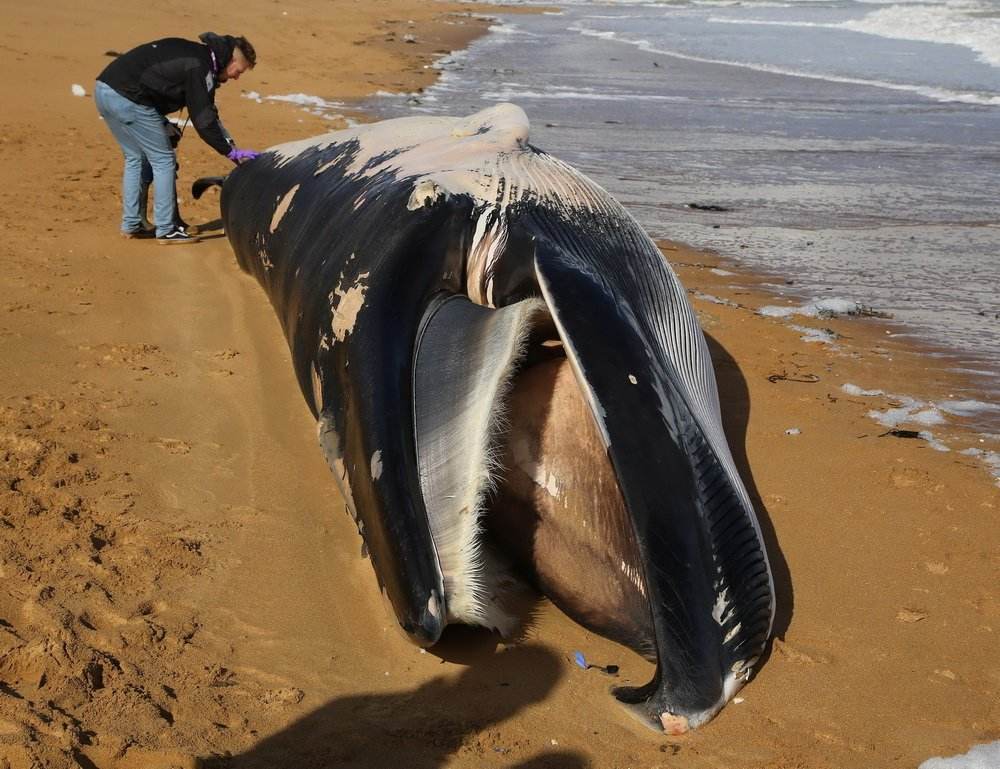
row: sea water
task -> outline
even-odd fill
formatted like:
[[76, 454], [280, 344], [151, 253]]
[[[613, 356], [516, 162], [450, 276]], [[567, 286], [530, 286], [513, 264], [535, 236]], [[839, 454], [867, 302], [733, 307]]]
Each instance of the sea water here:
[[504, 100], [522, 105], [532, 123], [532, 143], [575, 165], [621, 200], [651, 235], [714, 250], [747, 266], [783, 276], [778, 288], [810, 302], [835, 297], [869, 305], [902, 321], [896, 329], [952, 351], [958, 361], [928, 363], [963, 368], [985, 390], [1000, 391], [1000, 0], [961, 0], [897, 3], [848, 0], [676, 0], [672, 2], [562, 2], [556, 12], [501, 16], [492, 33], [462, 52], [439, 60], [442, 79], [422, 94], [380, 97], [367, 106], [381, 117], [421, 114], [467, 114]]

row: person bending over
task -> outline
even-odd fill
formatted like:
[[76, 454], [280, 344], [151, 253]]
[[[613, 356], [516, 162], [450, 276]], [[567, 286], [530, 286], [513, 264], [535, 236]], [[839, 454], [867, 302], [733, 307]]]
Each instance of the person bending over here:
[[141, 45], [117, 57], [98, 75], [94, 93], [97, 109], [124, 153], [122, 236], [128, 238], [153, 236], [146, 221], [146, 202], [149, 185], [153, 184], [155, 234], [158, 244], [193, 243], [198, 238], [188, 233], [177, 211], [175, 183], [177, 167], [175, 148], [181, 134], [176, 125], [167, 120], [166, 115], [186, 107], [190, 119], [201, 138], [214, 149], [237, 164], [253, 159], [258, 153], [239, 149], [221, 122], [214, 101], [216, 89], [228, 80], [236, 80], [256, 63], [256, 51], [245, 37], [209, 33], [200, 34], [201, 43], [178, 38], [166, 38]]

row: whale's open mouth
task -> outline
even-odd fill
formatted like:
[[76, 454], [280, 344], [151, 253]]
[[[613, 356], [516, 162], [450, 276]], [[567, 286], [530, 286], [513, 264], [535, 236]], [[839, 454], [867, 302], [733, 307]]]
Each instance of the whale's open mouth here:
[[419, 337], [414, 386], [415, 432], [422, 490], [443, 579], [448, 621], [485, 626], [508, 638], [517, 628], [516, 604], [525, 579], [586, 628], [627, 645], [655, 662], [656, 650], [641, 557], [608, 454], [575, 377], [554, 323], [542, 302], [530, 299], [499, 311], [486, 309], [453, 295], [433, 305]]
[[413, 388], [417, 458], [430, 527], [442, 573], [448, 620], [484, 625], [510, 634], [514, 620], [503, 611], [510, 560], [571, 617], [592, 630], [628, 646], [658, 663], [656, 678], [644, 687], [622, 688], [616, 694], [655, 726], [678, 734], [709, 720], [746, 680], [765, 643], [770, 621], [770, 576], [745, 491], [691, 404], [691, 389], [675, 369], [652, 354], [640, 327], [650, 308], [605, 295], [608, 285], [579, 284], [579, 270], [568, 270], [562, 254], [544, 253], [535, 257], [544, 299], [530, 298], [496, 309], [476, 305], [464, 296], [451, 296], [432, 302], [418, 335]]

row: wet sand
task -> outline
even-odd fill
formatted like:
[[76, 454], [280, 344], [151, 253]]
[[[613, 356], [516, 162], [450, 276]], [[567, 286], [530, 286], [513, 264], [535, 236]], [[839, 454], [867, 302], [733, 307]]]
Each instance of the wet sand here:
[[[935, 451], [925, 440], [894, 437], [866, 415], [888, 399], [846, 395], [844, 382], [936, 400], [962, 390], [964, 382], [889, 336], [876, 318], [801, 322], [838, 331], [837, 349], [804, 341], [787, 324], [757, 316], [753, 309], [776, 302], [752, 275], [717, 276], [718, 258], [667, 243], [662, 246], [689, 288], [714, 352], [730, 443], [761, 511], [778, 589], [776, 639], [757, 676], [713, 723], [695, 734], [671, 741], [632, 721], [607, 692], [610, 683], [643, 682], [651, 667], [631, 653], [582, 630], [543, 601], [523, 641], [506, 647], [490, 634], [457, 629], [434, 651], [422, 654], [403, 639], [383, 607], [372, 571], [315, 441], [314, 425], [292, 375], [288, 350], [262, 290], [238, 269], [217, 224], [217, 196], [193, 204], [183, 190], [197, 176], [226, 172], [228, 164], [188, 133], [180, 150], [183, 214], [213, 236], [196, 246], [168, 247], [118, 238], [120, 155], [89, 98], [70, 94], [73, 82], [90, 90], [109, 50], [123, 50], [153, 37], [231, 31], [234, 17], [168, 3], [131, 17], [132, 7], [115, 0], [98, 12], [68, 2], [6, 5], [0, 37], [3, 112], [0, 116], [0, 356], [0, 767], [174, 767], [708, 767], [793, 769], [908, 767], [1000, 738], [1000, 526], [1000, 492], [977, 458]], [[247, 0], [238, 11], [261, 65], [217, 97], [226, 125], [244, 146], [257, 148], [329, 130], [331, 123], [291, 105], [240, 98], [240, 88], [272, 94], [306, 93], [347, 100], [380, 90], [416, 90], [434, 76], [424, 65], [485, 29], [460, 6], [406, 1], [278, 4]], [[578, 649], [594, 664], [621, 666], [617, 679], [573, 663]], [[956, 448], [976, 441], [955, 419], [943, 433]], [[699, 298], [698, 291], [729, 300], [728, 306]]]

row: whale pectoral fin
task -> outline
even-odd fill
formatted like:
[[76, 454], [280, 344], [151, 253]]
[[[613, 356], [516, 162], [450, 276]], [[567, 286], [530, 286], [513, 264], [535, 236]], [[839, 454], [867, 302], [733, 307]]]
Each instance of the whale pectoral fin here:
[[715, 388], [704, 383], [705, 372], [696, 365], [682, 371], [677, 356], [707, 361], [704, 339], [682, 296], [671, 294], [663, 275], [638, 276], [611, 269], [594, 269], [594, 259], [582, 258], [544, 243], [536, 251], [535, 268], [541, 290], [605, 444], [627, 508], [642, 563], [628, 565], [642, 575], [655, 636], [658, 664], [655, 679], [644, 687], [616, 691], [620, 700], [636, 704], [650, 723], [675, 731], [695, 727], [711, 718], [746, 680], [769, 635], [773, 595], [767, 561], [753, 510], [729, 456], [721, 430], [709, 417]]
[[484, 550], [480, 522], [486, 493], [492, 488], [497, 460], [497, 436], [503, 422], [503, 401], [535, 316], [545, 305], [535, 298], [499, 309], [484, 308], [463, 296], [450, 296], [434, 302], [426, 311], [417, 340], [414, 359], [413, 407], [419, 476], [430, 529], [444, 581], [448, 619], [497, 629], [505, 636], [513, 632], [516, 620], [505, 612], [498, 599], [505, 580], [511, 579], [495, 560], [496, 556]]

